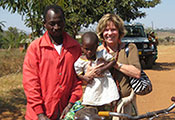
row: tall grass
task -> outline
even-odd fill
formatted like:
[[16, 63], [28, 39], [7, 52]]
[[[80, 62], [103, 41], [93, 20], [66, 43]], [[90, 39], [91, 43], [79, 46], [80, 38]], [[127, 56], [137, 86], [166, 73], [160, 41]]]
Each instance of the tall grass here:
[[4, 49], [0, 49], [0, 77], [6, 75], [13, 73], [17, 73], [22, 71], [22, 66], [25, 54], [25, 52], [22, 52], [18, 49], [13, 49], [9, 51]]
[[0, 120], [24, 120], [24, 119], [26, 100], [22, 84], [22, 66], [25, 53], [20, 52], [18, 49], [15, 49], [11, 51], [4, 50], [0, 50], [0, 91]]
[[23, 120], [24, 118], [25, 110], [26, 100], [22, 84], [22, 73], [18, 73], [16, 74], [12, 74], [4, 76], [0, 78], [0, 111], [0, 120], [19, 120]]

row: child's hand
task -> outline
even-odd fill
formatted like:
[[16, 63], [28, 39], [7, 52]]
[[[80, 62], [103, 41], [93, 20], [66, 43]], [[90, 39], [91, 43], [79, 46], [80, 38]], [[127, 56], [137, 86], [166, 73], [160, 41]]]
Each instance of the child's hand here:
[[102, 63], [98, 65], [94, 66], [96, 67], [91, 67], [91, 61], [88, 65], [87, 70], [85, 74], [85, 76], [91, 77], [95, 78], [93, 77], [101, 77], [101, 75], [96, 73], [100, 73], [101, 70], [98, 71], [100, 72], [97, 72], [99, 68], [100, 68], [105, 65], [103, 64], [105, 63]]
[[93, 77], [84, 76], [84, 80], [85, 82], [83, 83], [88, 84], [92, 84], [93, 80], [94, 80]]
[[101, 68], [96, 69], [95, 73], [100, 77], [103, 77], [103, 74], [105, 70], [104, 71], [103, 67], [99, 67]]

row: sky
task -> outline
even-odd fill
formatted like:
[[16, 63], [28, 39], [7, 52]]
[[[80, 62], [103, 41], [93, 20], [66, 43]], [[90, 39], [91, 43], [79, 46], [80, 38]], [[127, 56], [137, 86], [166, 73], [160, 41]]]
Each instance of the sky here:
[[146, 9], [144, 9], [142, 10], [146, 12], [146, 17], [145, 17], [141, 19], [136, 19], [135, 21], [143, 23], [146, 27], [153, 27], [154, 29], [161, 28], [170, 28], [168, 29], [174, 28], [175, 30], [175, 0], [161, 0], [161, 3], [156, 6], [157, 7]]
[[[174, 28], [175, 30], [175, 0], [160, 0], [162, 1], [161, 4], [160, 4], [153, 8], [145, 9], [140, 9], [141, 11], [145, 11], [146, 13], [146, 17], [139, 19], [139, 18], [133, 21], [134, 22], [139, 22], [143, 24], [144, 24], [145, 27], [152, 27], [154, 29], [160, 28], [158, 29], [164, 28], [169, 29]], [[12, 14], [6, 10], [3, 10], [0, 6], [0, 21], [5, 21], [5, 23], [4, 23], [6, 27], [4, 29], [6, 30], [9, 26], [15, 27], [21, 30], [23, 30], [29, 33], [31, 32], [31, 29], [26, 27], [24, 24], [24, 21], [22, 20], [22, 16], [16, 13]]]

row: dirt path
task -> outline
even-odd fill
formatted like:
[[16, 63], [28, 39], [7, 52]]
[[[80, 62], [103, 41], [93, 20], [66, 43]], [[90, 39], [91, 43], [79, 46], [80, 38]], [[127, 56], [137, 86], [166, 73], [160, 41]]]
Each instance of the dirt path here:
[[175, 46], [158, 46], [158, 58], [155, 65], [154, 64], [153, 69], [147, 70], [144, 71], [148, 74], [150, 79], [151, 79], [153, 87], [153, 89], [152, 93], [149, 94], [144, 96], [138, 96], [137, 98], [138, 110], [139, 114], [140, 114], [152, 111], [166, 108], [172, 103], [170, 100], [172, 96], [175, 96]]

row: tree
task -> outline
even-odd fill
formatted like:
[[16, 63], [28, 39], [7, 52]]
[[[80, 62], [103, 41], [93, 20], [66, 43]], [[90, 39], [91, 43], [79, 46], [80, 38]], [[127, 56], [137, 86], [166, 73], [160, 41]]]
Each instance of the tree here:
[[0, 21], [0, 32], [4, 32], [3, 31], [2, 27], [5, 27], [4, 23], [6, 22], [4, 21]]
[[152, 8], [156, 6], [156, 5], [161, 3], [161, 0], [116, 0], [114, 5], [115, 11], [118, 14], [123, 18], [121, 19], [125, 19], [124, 20], [129, 22], [130, 20], [134, 20], [139, 17], [140, 18], [145, 17], [146, 15], [146, 13], [142, 11], [138, 10], [141, 8]]
[[43, 30], [42, 21], [42, 17], [41, 19], [43, 8], [45, 6], [41, 6], [45, 3], [42, 3], [42, 0], [5, 0], [7, 1], [4, 0], [0, 1], [0, 7], [1, 5], [3, 9], [6, 9], [12, 13], [15, 13], [16, 12], [20, 14], [21, 16], [22, 14], [22, 20], [23, 18], [26, 26], [31, 28], [32, 32], [34, 35], [35, 36], [40, 36], [38, 35], [42, 34], [42, 28]]
[[71, 35], [75, 36], [78, 32], [82, 26], [88, 27], [88, 25], [98, 21], [104, 14], [109, 13], [116, 13], [120, 15], [124, 20], [128, 21], [133, 20], [139, 17], [143, 17], [146, 15], [145, 12], [139, 11], [140, 8], [147, 8], [154, 7], [161, 2], [159, 1], [161, 0], [17, 0], [3, 1], [4, 0], [0, 1], [0, 6], [1, 6], [5, 9], [7, 9], [12, 12], [12, 13], [17, 12], [23, 16], [25, 16], [25, 22], [26, 26], [31, 27], [33, 33], [38, 36], [42, 34], [42, 32], [44, 29], [42, 23], [43, 11], [46, 5], [53, 4], [57, 4], [61, 6], [64, 9], [66, 18], [66, 29]]
[[14, 27], [9, 27], [8, 30], [3, 32], [4, 33], [0, 32], [0, 47], [2, 48], [9, 49], [14, 48], [18, 48], [20, 44], [20, 42], [22, 39], [26, 39], [27, 37], [26, 33], [22, 31], [19, 31], [16, 27], [12, 28]]

